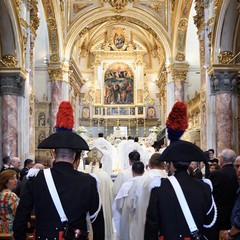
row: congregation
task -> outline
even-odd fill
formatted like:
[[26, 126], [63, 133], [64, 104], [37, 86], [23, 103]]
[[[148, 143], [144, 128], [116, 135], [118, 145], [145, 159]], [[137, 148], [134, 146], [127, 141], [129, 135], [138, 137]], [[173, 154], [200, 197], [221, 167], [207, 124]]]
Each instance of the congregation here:
[[[89, 159], [88, 165], [82, 166], [80, 163], [75, 169], [95, 175], [98, 180], [105, 226], [105, 240], [121, 239], [125, 240], [146, 239], [157, 239], [152, 228], [156, 226], [157, 236], [159, 233], [159, 222], [153, 223], [148, 218], [152, 207], [155, 206], [153, 210], [156, 214], [156, 202], [152, 202], [153, 194], [162, 185], [166, 183], [165, 179], [172, 175], [176, 176], [176, 169], [179, 173], [179, 166], [173, 165], [161, 160], [161, 156], [157, 142], [154, 143], [154, 151], [150, 152], [145, 150], [149, 155], [148, 161], [143, 160], [144, 148], [130, 137], [118, 145], [124, 150], [125, 157], [121, 156], [125, 161], [120, 164], [124, 167], [117, 175], [115, 179], [110, 178], [114, 175], [110, 156], [114, 156], [112, 146], [103, 136], [103, 134], [99, 134], [99, 138], [93, 144], [92, 149], [97, 149], [101, 154], [101, 159], [94, 163]], [[186, 169], [189, 176], [196, 181], [202, 181], [210, 178], [213, 197], [217, 207], [217, 212], [214, 217], [217, 222], [209, 228], [201, 229], [201, 233], [210, 239], [239, 239], [239, 226], [238, 217], [240, 213], [239, 208], [240, 201], [237, 198], [238, 188], [239, 166], [240, 156], [237, 157], [233, 150], [225, 148], [217, 159], [212, 153], [213, 149], [206, 151], [208, 162], [200, 161], [190, 161], [185, 165], [180, 167], [181, 170]], [[20, 171], [21, 159], [7, 156], [3, 158], [3, 166], [1, 170], [0, 179], [1, 191], [0, 195], [1, 215], [0, 221], [1, 233], [9, 233], [13, 234], [13, 224], [18, 204], [24, 187], [29, 178], [35, 175], [39, 170], [45, 167], [27, 158], [24, 162], [24, 168]], [[166, 202], [161, 204], [166, 211], [165, 222], [171, 214], [171, 205]], [[180, 238], [166, 235], [163, 239], [187, 239], [186, 237]], [[26, 231], [30, 237], [33, 228], [29, 225]], [[173, 213], [178, 218], [179, 210]], [[196, 201], [193, 207], [199, 207]], [[187, 200], [191, 201], [191, 197], [186, 196]], [[211, 209], [212, 202], [206, 209]], [[90, 231], [89, 236], [95, 239]], [[160, 196], [169, 193], [159, 193]], [[209, 172], [205, 171], [208, 167]]]
[[[79, 135], [72, 131], [73, 122], [69, 119], [62, 124], [62, 115], [72, 115], [72, 108], [70, 102], [62, 102], [59, 107], [56, 127], [57, 131], [44, 140], [38, 145], [38, 149], [53, 149], [53, 159], [50, 167], [44, 166], [29, 159], [24, 160], [24, 167], [20, 170], [21, 162], [20, 158], [7, 156], [3, 158], [3, 165], [0, 175], [0, 234], [9, 234], [10, 239], [23, 240], [27, 239], [106, 240], [197, 240], [205, 239], [220, 240], [240, 239], [240, 201], [239, 197], [240, 159], [232, 149], [223, 149], [218, 158], [214, 158], [214, 150], [210, 149], [205, 152], [196, 145], [180, 139], [188, 125], [186, 104], [182, 102], [176, 102], [168, 117], [167, 124], [168, 138], [171, 142], [163, 151], [161, 140], [154, 142], [152, 146], [144, 147], [138, 143], [138, 138], [129, 136], [127, 140], [118, 141], [118, 163], [113, 163], [116, 153], [113, 145], [105, 139], [103, 133], [99, 133], [98, 137], [90, 148], [86, 141]], [[119, 172], [114, 172], [114, 165], [120, 168]], [[177, 108], [178, 115], [174, 114]]]

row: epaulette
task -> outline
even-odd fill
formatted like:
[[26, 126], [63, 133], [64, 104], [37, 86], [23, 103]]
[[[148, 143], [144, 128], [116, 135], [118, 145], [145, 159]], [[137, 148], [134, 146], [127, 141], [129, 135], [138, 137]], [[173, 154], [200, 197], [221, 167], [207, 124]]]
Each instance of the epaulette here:
[[26, 178], [29, 179], [31, 177], [36, 177], [38, 173], [40, 170], [41, 169], [29, 169], [28, 174], [27, 172]]
[[161, 176], [154, 176], [150, 185], [151, 190], [152, 189], [156, 187], [160, 187], [161, 185]]

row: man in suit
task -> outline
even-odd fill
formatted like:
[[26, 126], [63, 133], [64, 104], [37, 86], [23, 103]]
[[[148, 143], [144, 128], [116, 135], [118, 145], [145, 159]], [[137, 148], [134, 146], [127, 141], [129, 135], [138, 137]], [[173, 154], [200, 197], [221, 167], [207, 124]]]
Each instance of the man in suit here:
[[205, 234], [205, 228], [211, 228], [215, 222], [213, 207], [214, 205], [210, 186], [204, 182], [196, 179], [190, 176], [187, 171], [189, 165], [192, 160], [198, 161], [202, 161], [206, 160], [206, 156], [200, 148], [189, 142], [179, 140], [172, 143], [167, 147], [160, 157], [161, 161], [170, 161], [174, 168], [174, 176], [180, 185], [185, 197], [191, 213], [196, 224], [198, 231], [194, 232], [191, 232], [184, 216], [173, 186], [168, 178], [162, 179], [160, 187], [155, 187], [151, 192], [146, 218], [145, 231], [144, 240], [178, 240], [201, 239], [199, 238], [194, 238], [194, 235]]
[[32, 168], [34, 164], [32, 159], [26, 159], [24, 162], [24, 166], [20, 173], [20, 180], [21, 182], [23, 178], [26, 174], [27, 176], [27, 174], [29, 170], [30, 169]]
[[[226, 240], [232, 240], [232, 239], [236, 240], [240, 240], [240, 188], [238, 188], [237, 194], [237, 198], [234, 205], [231, 216], [231, 228], [227, 231], [225, 231], [224, 238]], [[240, 179], [240, 155], [238, 156], [237, 156], [235, 161], [234, 164], [234, 165], [238, 179]]]
[[193, 173], [193, 177], [197, 178], [198, 179], [202, 179], [202, 173], [200, 169], [199, 168], [199, 163], [195, 161], [192, 161], [190, 164], [191, 169], [192, 167]]
[[216, 223], [215, 236], [211, 239], [218, 239], [219, 231], [226, 230], [230, 229], [231, 225], [231, 221], [230, 221], [232, 209], [237, 196], [238, 184], [238, 179], [233, 164], [236, 158], [236, 155], [234, 151], [230, 149], [224, 149], [221, 153], [219, 159], [219, 163], [222, 168], [213, 172], [210, 176], [210, 180], [212, 181], [213, 187], [213, 193], [216, 203], [218, 210], [217, 225]]
[[67, 223], [61, 221], [60, 216], [55, 206], [49, 190], [54, 189], [47, 185], [43, 170], [40, 170], [36, 176], [29, 179], [23, 191], [14, 222], [14, 238], [19, 240], [26, 239], [26, 229], [33, 207], [34, 207], [36, 218], [36, 239], [63, 239], [63, 232], [67, 230], [66, 225], [70, 226], [67, 233], [65, 240], [76, 239], [87, 240], [87, 223], [86, 218], [89, 213], [93, 229], [93, 240], [104, 240], [104, 222], [100, 199], [95, 178], [88, 174], [76, 171], [73, 167], [73, 163], [75, 158], [76, 150], [89, 150], [87, 143], [78, 135], [70, 131], [63, 131], [52, 134], [40, 144], [38, 148], [49, 149], [55, 149], [55, 160], [53, 166], [50, 171], [55, 184], [58, 195], [67, 219]]

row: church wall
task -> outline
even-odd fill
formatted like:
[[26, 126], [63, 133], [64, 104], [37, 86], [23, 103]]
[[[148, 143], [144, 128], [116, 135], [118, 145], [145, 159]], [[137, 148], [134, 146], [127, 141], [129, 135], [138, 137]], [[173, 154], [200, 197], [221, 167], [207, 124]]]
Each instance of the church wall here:
[[197, 32], [197, 28], [194, 23], [193, 20], [193, 16], [197, 15], [196, 14], [196, 10], [194, 8], [194, 3], [191, 8], [190, 15], [188, 21], [187, 33], [186, 40], [186, 60], [189, 64], [190, 65], [189, 68], [196, 68], [200, 69], [200, 61], [199, 42]]
[[192, 99], [194, 96], [195, 92], [200, 92], [201, 83], [200, 80], [200, 73], [199, 69], [194, 69], [190, 68], [188, 72], [186, 82], [187, 82], [186, 87], [187, 99]]
[[49, 77], [49, 75], [47, 71], [47, 67], [43, 67], [45, 68], [35, 68], [35, 97], [36, 101], [43, 101], [43, 98], [47, 98], [49, 101], [51, 96], [50, 93], [50, 85], [48, 81]]
[[197, 32], [197, 28], [194, 23], [193, 18], [196, 14], [196, 10], [194, 8], [194, 4], [192, 4], [188, 21], [188, 23], [186, 41], [186, 60], [189, 65], [189, 68], [186, 81], [187, 81], [187, 88], [186, 90], [187, 94], [187, 98], [192, 99], [194, 96], [195, 92], [200, 92], [201, 85], [200, 72], [200, 59], [199, 42]]
[[37, 37], [35, 43], [35, 66], [39, 66], [41, 67], [46, 66], [47, 61], [49, 61], [49, 48], [48, 33], [46, 20], [41, 1], [40, 0], [38, 5], [39, 9], [39, 13], [40, 19], [39, 27], [37, 31]]

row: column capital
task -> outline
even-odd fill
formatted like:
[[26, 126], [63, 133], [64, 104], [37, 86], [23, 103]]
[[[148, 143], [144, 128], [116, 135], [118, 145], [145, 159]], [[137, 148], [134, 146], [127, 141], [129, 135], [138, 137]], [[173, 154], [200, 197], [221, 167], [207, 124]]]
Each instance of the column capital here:
[[24, 72], [22, 72], [20, 68], [10, 68], [12, 69], [9, 68], [5, 69], [0, 69], [0, 96], [5, 95], [11, 95], [24, 96], [24, 93], [26, 76]]
[[212, 94], [225, 93], [229, 93], [233, 94], [240, 95], [240, 79], [237, 71], [214, 71], [210, 76], [211, 95]]
[[168, 67], [168, 71], [171, 72], [172, 76], [174, 82], [185, 82], [186, 80], [187, 75], [188, 71], [189, 64], [187, 63], [174, 63]]
[[48, 70], [50, 81], [64, 81], [64, 77], [65, 73], [69, 72], [69, 66], [60, 62], [49, 62], [48, 65]]

